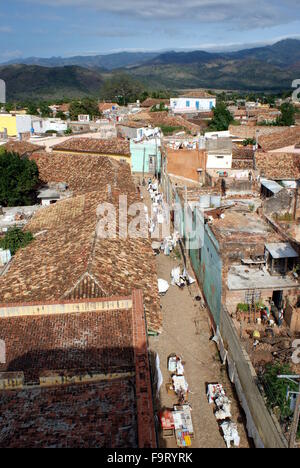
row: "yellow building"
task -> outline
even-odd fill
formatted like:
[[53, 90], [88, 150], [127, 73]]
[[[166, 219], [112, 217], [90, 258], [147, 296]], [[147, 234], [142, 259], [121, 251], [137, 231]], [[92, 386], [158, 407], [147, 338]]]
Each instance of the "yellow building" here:
[[18, 115], [4, 114], [0, 114], [0, 132], [4, 132], [5, 128], [7, 131], [7, 135], [10, 137], [19, 137], [21, 134], [28, 133], [31, 131], [32, 124], [30, 115]]
[[0, 114], [0, 132], [4, 132], [5, 128], [7, 131], [7, 135], [11, 137], [13, 137], [17, 136], [17, 121], [16, 116], [13, 116], [9, 114]]

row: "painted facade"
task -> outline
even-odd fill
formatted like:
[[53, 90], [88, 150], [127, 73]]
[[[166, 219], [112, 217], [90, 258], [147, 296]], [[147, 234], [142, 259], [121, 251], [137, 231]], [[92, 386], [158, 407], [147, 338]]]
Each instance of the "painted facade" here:
[[174, 98], [170, 99], [170, 103], [171, 109], [174, 113], [183, 113], [208, 112], [212, 110], [216, 105], [216, 98], [212, 97], [213, 98], [203, 98], [183, 97], [178, 98]]
[[153, 173], [153, 174], [161, 172], [161, 154], [160, 139], [151, 140], [140, 142], [136, 142], [133, 140], [130, 141], [130, 146], [132, 170], [133, 173]]
[[220, 325], [220, 319], [222, 300], [222, 261], [219, 249], [219, 244], [210, 229], [208, 225], [204, 223], [204, 218], [199, 208], [195, 208], [194, 215], [194, 223], [197, 215], [197, 230], [195, 223], [193, 227], [198, 238], [197, 241], [199, 248], [189, 250], [189, 255], [194, 271], [199, 283], [201, 286], [206, 300], [214, 319], [216, 325]]

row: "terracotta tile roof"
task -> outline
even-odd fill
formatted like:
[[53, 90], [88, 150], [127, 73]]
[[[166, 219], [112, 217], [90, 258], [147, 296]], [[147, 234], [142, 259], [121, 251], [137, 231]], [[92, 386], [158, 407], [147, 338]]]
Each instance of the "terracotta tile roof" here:
[[132, 316], [132, 310], [124, 310], [92, 311], [94, 312], [54, 315], [14, 317], [10, 318], [0, 318], [0, 338], [6, 343], [6, 364], [0, 364], [0, 372], [24, 372], [25, 382], [39, 381], [39, 377], [45, 371], [71, 371], [75, 369], [77, 373], [89, 371], [98, 373], [125, 372], [134, 371], [134, 364], [132, 340], [133, 329]]
[[263, 136], [276, 134], [279, 135], [280, 133], [290, 129], [290, 127], [261, 126], [245, 125], [230, 125], [229, 130], [232, 135], [241, 139], [255, 138], [258, 130], [259, 132], [259, 138], [261, 139]]
[[98, 108], [100, 112], [105, 112], [103, 111], [111, 110], [113, 106], [114, 107], [119, 107], [117, 103], [99, 103]]
[[254, 152], [253, 147], [249, 146], [242, 146], [233, 144], [232, 151], [233, 160], [234, 159], [253, 159], [254, 155]]
[[200, 127], [197, 125], [190, 122], [184, 118], [179, 116], [170, 116], [166, 110], [161, 112], [152, 112], [146, 113], [144, 112], [131, 117], [130, 120], [133, 121], [137, 121], [140, 125], [150, 124], [155, 127], [165, 126], [180, 127], [184, 128], [194, 133], [198, 133]]
[[0, 391], [0, 448], [6, 448], [138, 448], [137, 434], [136, 401], [134, 388], [135, 377], [126, 379], [85, 384], [67, 385], [50, 388], [29, 388], [21, 390]]
[[7, 142], [4, 146], [5, 149], [9, 152], [13, 152], [18, 154], [21, 156], [28, 154], [32, 154], [34, 152], [41, 151], [46, 147], [42, 146], [39, 146], [26, 141], [12, 141], [12, 140]]
[[[97, 209], [101, 202], [113, 203], [119, 215], [119, 195], [127, 193], [112, 188], [113, 195], [109, 196], [106, 185], [101, 190], [61, 201], [56, 204], [38, 211], [37, 214], [27, 226], [28, 230], [34, 233], [43, 232], [25, 249], [18, 250], [7, 273], [0, 278], [0, 301], [5, 303], [98, 297], [104, 297], [118, 295], [130, 295], [133, 289], [138, 288], [143, 290], [148, 329], [160, 333], [162, 324], [157, 286], [156, 266], [149, 239], [122, 239], [118, 236], [114, 239], [100, 239], [95, 235], [98, 222]], [[135, 192], [128, 192], [128, 205], [137, 201]]]
[[274, 180], [279, 180], [300, 179], [300, 155], [293, 153], [271, 153], [257, 152], [255, 157], [257, 169], [258, 169], [263, 177]]
[[70, 152], [68, 151], [83, 153], [90, 153], [108, 155], [119, 155], [130, 156], [130, 146], [128, 141], [116, 138], [112, 139], [103, 139], [81, 138], [72, 138], [67, 140], [52, 147], [54, 151], [63, 151]]
[[126, 192], [135, 190], [131, 174], [131, 170], [129, 165], [125, 163], [121, 163], [111, 158], [94, 155], [51, 153], [42, 152], [31, 155], [30, 159], [35, 160], [38, 166], [40, 179], [45, 183], [54, 182], [66, 182], [75, 195], [97, 190], [109, 184], [113, 187], [116, 186], [121, 190]]
[[209, 98], [208, 99], [216, 98], [217, 97], [203, 90], [198, 90], [192, 91], [192, 90], [182, 95], [179, 97], [196, 98], [202, 99], [201, 98], [205, 99]]
[[259, 138], [259, 146], [265, 151], [269, 151], [290, 146], [295, 145], [300, 143], [300, 127], [295, 127], [291, 128], [287, 128], [279, 133], [274, 133], [270, 135], [264, 135]]
[[70, 106], [71, 104], [69, 103], [65, 103], [58, 106], [58, 111], [65, 112], [69, 112]]
[[168, 99], [160, 99], [148, 98], [141, 103], [141, 107], [146, 108], [150, 108], [156, 105], [158, 105], [162, 103], [168, 105], [170, 104], [170, 100]]

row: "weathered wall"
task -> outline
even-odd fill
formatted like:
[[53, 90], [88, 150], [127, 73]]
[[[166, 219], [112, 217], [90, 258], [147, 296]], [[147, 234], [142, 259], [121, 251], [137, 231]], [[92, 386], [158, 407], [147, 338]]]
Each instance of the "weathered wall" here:
[[300, 332], [300, 308], [294, 308], [291, 306], [289, 306], [286, 311], [285, 314], [285, 320], [289, 326], [291, 331], [294, 333], [296, 333]]
[[197, 171], [198, 167], [199, 168], [205, 169], [205, 150], [173, 150], [168, 148], [167, 151], [168, 169], [168, 173], [179, 176], [194, 180], [198, 182], [199, 178]]
[[[230, 314], [236, 313], [236, 308], [239, 303], [245, 303], [245, 301], [247, 290], [231, 291], [226, 290], [226, 305]], [[286, 301], [287, 297], [291, 305], [295, 305], [297, 302], [297, 291], [288, 289], [283, 291], [283, 297]], [[264, 303], [272, 299], [273, 292], [277, 290], [269, 289], [261, 289], [261, 299]], [[286, 320], [288, 324], [289, 324], [289, 320]], [[300, 327], [300, 322], [299, 325]]]
[[275, 213], [279, 214], [283, 214], [291, 212], [293, 196], [292, 197], [291, 192], [283, 188], [281, 191], [265, 201], [263, 207], [263, 211], [265, 215], [269, 216]]

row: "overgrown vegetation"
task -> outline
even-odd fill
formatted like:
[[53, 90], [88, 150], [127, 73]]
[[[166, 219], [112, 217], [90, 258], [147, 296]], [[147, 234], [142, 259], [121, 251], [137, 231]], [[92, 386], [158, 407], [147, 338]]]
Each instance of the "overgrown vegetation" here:
[[5, 207], [20, 206], [28, 206], [36, 203], [36, 192], [39, 182], [39, 177], [38, 168], [35, 162], [27, 159], [21, 159], [17, 154], [5, 152], [0, 153], [0, 205]]
[[244, 147], [252, 145], [251, 146], [257, 145], [256, 144], [256, 140], [252, 138], [247, 138], [249, 139], [245, 139], [242, 143]]
[[31, 232], [23, 232], [20, 228], [14, 227], [8, 230], [4, 238], [0, 240], [0, 248], [5, 250], [9, 250], [13, 256], [19, 249], [27, 246], [33, 240], [33, 236]]
[[279, 416], [282, 422], [288, 418], [292, 416], [292, 412], [290, 408], [290, 399], [287, 399], [287, 395], [288, 389], [291, 391], [297, 391], [298, 388], [296, 384], [283, 379], [278, 379], [278, 375], [291, 375], [292, 373], [289, 365], [285, 364], [267, 364], [265, 372], [262, 378], [264, 388], [267, 399], [267, 404], [269, 408], [278, 413], [279, 412], [278, 416]]
[[86, 98], [79, 101], [75, 101], [71, 102], [69, 111], [71, 120], [78, 120], [78, 116], [81, 115], [89, 115], [91, 118], [96, 117], [100, 117], [101, 114], [99, 110], [98, 103], [97, 101], [89, 98]]
[[[125, 73], [118, 73], [105, 81], [101, 89], [100, 93], [100, 97], [105, 100], [109, 100], [113, 102], [116, 102], [120, 105], [126, 105], [131, 102], [135, 102], [141, 96], [144, 91], [144, 88], [142, 84]], [[144, 95], [141, 97], [145, 97], [145, 93]]]
[[175, 126], [159, 125], [162, 131], [165, 136], [174, 134], [176, 132], [184, 131], [185, 129], [183, 127], [179, 126]]
[[226, 104], [222, 101], [218, 101], [215, 108], [213, 110], [214, 115], [210, 124], [209, 128], [213, 131], [224, 131], [228, 130], [229, 126], [234, 120], [233, 116], [227, 108]]

